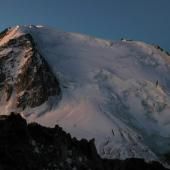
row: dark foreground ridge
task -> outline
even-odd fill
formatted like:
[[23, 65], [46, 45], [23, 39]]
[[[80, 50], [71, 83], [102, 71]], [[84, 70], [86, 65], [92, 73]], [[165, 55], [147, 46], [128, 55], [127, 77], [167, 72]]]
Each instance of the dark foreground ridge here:
[[54, 128], [50, 128], [44, 127], [36, 123], [27, 124], [26, 120], [25, 120], [18, 114], [12, 113], [8, 116], [0, 116], [0, 170], [165, 170], [165, 168], [160, 164], [156, 162], [146, 163], [141, 159], [127, 159], [123, 161], [119, 160], [111, 160], [101, 159], [98, 155], [94, 144], [94, 140], [88, 141], [84, 139], [79, 141], [75, 138], [73, 138], [68, 134], [62, 130], [62, 128], [56, 125]]

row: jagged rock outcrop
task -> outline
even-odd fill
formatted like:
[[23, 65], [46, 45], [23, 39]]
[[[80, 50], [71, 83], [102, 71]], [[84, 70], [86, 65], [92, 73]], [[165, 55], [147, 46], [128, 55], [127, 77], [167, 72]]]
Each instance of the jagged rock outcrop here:
[[[24, 34], [14, 39], [11, 39], [4, 44], [0, 48], [0, 100], [6, 102], [7, 102], [11, 99], [12, 95], [16, 95], [15, 96], [16, 103], [14, 103], [15, 107], [24, 109], [27, 107], [34, 107], [39, 106], [45, 102], [51, 96], [56, 96], [61, 97], [61, 92], [59, 82], [48, 65], [48, 64], [42, 56], [38, 51], [31, 35], [29, 34]], [[1, 35], [7, 34], [7, 30]]]
[[36, 123], [27, 124], [25, 120], [18, 114], [13, 113], [8, 116], [0, 116], [0, 170], [59, 170], [90, 170], [137, 170], [165, 170], [165, 168], [160, 164], [156, 162], [149, 163], [145, 163], [143, 159], [128, 159], [123, 161], [117, 160], [106, 160], [101, 159], [98, 155], [94, 144], [94, 140], [88, 141], [84, 139], [79, 141], [75, 138], [73, 138], [68, 134], [62, 130], [62, 128], [57, 125], [53, 128], [49, 128], [43, 127]]

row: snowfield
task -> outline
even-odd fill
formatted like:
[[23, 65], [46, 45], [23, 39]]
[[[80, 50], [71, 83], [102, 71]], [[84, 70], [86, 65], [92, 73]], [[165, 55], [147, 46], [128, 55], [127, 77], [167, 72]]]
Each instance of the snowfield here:
[[[27, 33], [31, 33], [39, 51], [46, 60], [59, 80], [62, 92], [62, 99], [56, 106], [55, 101], [55, 97], [49, 97], [49, 100], [39, 107], [33, 108], [27, 108], [21, 113], [26, 117], [28, 121], [36, 121], [43, 125], [50, 126], [58, 124], [77, 138], [85, 138], [89, 139], [94, 138], [99, 153], [102, 157], [123, 159], [131, 157], [145, 158], [147, 160], [157, 160], [160, 155], [170, 150], [170, 62], [170, 56], [151, 45], [135, 41], [109, 41], [75, 33], [69, 33], [41, 26], [18, 26], [9, 30], [9, 34], [0, 40], [0, 46], [12, 39]], [[5, 108], [5, 113], [11, 112], [10, 104], [16, 98], [12, 98], [6, 106], [0, 105], [1, 112]]]

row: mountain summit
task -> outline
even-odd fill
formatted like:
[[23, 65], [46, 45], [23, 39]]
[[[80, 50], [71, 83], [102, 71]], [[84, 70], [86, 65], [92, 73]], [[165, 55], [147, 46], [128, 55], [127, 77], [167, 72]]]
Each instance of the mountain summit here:
[[57, 123], [74, 136], [78, 138], [84, 138], [88, 139], [95, 138], [95, 143], [99, 154], [105, 158], [118, 158], [122, 159], [134, 157], [141, 158], [148, 160], [157, 160], [170, 150], [170, 76], [170, 55], [158, 46], [149, 45], [142, 42], [125, 40], [115, 41], [109, 41], [75, 33], [69, 33], [58, 30], [51, 29], [47, 27], [29, 25], [31, 26], [18, 26], [4, 30], [0, 35], [0, 109], [2, 113], [8, 114], [12, 111], [21, 113], [29, 122], [34, 121], [47, 126], [52, 126]]

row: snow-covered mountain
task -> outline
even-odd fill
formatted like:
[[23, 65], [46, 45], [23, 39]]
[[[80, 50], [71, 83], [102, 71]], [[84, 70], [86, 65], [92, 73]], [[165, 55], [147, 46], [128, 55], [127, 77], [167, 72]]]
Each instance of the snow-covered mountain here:
[[122, 158], [135, 157], [144, 158], [147, 160], [157, 160], [163, 154], [170, 150], [170, 75], [170, 56], [159, 47], [146, 44], [142, 42], [121, 40], [119, 41], [109, 41], [75, 33], [69, 33], [40, 26], [17, 26], [6, 30], [0, 34], [0, 106], [1, 114], [8, 114], [12, 111], [21, 112], [24, 117], [30, 122], [35, 121], [47, 126], [53, 126], [57, 123], [74, 136], [78, 138], [85, 138], [90, 139], [94, 137], [98, 152], [102, 157], [113, 158]]

